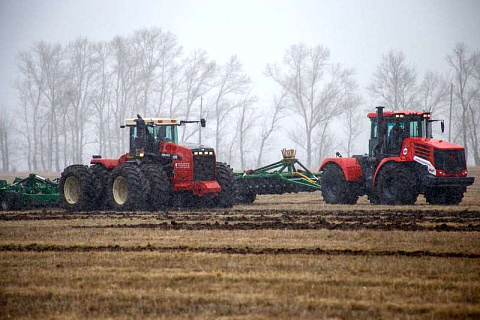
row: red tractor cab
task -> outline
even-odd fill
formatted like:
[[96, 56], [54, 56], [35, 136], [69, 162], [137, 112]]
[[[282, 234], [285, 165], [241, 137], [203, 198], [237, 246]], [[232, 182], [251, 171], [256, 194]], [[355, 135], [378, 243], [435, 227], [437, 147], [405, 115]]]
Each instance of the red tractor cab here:
[[326, 203], [355, 204], [359, 196], [367, 195], [371, 203], [378, 204], [414, 204], [419, 194], [424, 194], [428, 204], [459, 204], [467, 187], [474, 183], [474, 177], [468, 177], [464, 147], [442, 140], [434, 139], [432, 132], [432, 123], [440, 121], [443, 133], [444, 125], [442, 120], [433, 120], [429, 112], [413, 111], [409, 110], [401, 111], [383, 111], [384, 107], [377, 107], [377, 112], [368, 113], [367, 117], [371, 120], [371, 130], [368, 155], [356, 155], [350, 158], [337, 157], [324, 159], [320, 167], [323, 172], [322, 179], [322, 194]]

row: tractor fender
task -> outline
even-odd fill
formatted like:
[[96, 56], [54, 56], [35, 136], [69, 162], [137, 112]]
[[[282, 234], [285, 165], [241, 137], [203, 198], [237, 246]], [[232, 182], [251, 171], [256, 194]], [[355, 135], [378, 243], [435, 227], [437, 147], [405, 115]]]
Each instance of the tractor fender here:
[[410, 162], [406, 159], [402, 159], [401, 157], [389, 157], [381, 160], [375, 171], [372, 181], [372, 186], [375, 186], [377, 176], [380, 170], [387, 164], [393, 163], [397, 163]]
[[95, 158], [91, 159], [90, 164], [99, 164], [103, 165], [106, 169], [113, 169], [122, 164], [125, 162], [126, 162], [126, 155], [123, 155], [119, 158], [114, 159], [110, 158]]
[[341, 157], [337, 158], [325, 158], [320, 166], [319, 170], [321, 171], [328, 164], [335, 164], [340, 167], [345, 177], [346, 181], [364, 181], [364, 176], [363, 171], [360, 164], [356, 158], [348, 158]]

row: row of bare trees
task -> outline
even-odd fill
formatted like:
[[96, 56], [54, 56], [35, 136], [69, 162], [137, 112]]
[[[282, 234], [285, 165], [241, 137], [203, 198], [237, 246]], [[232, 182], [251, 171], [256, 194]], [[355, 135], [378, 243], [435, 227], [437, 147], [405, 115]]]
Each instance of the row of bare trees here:
[[[251, 82], [237, 57], [233, 56], [225, 63], [220, 65], [210, 59], [205, 51], [199, 49], [185, 55], [175, 35], [157, 28], [137, 30], [131, 36], [118, 36], [108, 42], [92, 42], [85, 38], [78, 38], [64, 46], [42, 42], [36, 43], [29, 50], [18, 53], [18, 64], [19, 76], [15, 84], [19, 97], [21, 116], [18, 121], [22, 128], [19, 132], [25, 144], [22, 148], [29, 170], [61, 171], [68, 164], [85, 162], [85, 148], [107, 156], [118, 156], [127, 150], [127, 139], [119, 128], [126, 118], [137, 115], [190, 118], [204, 117], [214, 122], [213, 140], [221, 156], [225, 156], [228, 143], [224, 139], [224, 131], [233, 115], [233, 111], [251, 99]], [[195, 136], [199, 128], [182, 129], [181, 140], [186, 141]], [[205, 97], [205, 105], [200, 114], [200, 97]]]
[[[364, 112], [374, 106], [366, 107], [355, 79], [353, 70], [332, 61], [329, 49], [323, 46], [292, 45], [285, 52], [282, 62], [266, 64], [265, 75], [275, 83], [277, 89], [269, 105], [259, 105], [252, 82], [235, 55], [222, 64], [212, 60], [205, 51], [199, 49], [186, 54], [174, 34], [155, 28], [138, 30], [128, 36], [118, 36], [108, 42], [94, 42], [81, 37], [65, 45], [40, 42], [18, 55], [19, 76], [15, 84], [19, 99], [18, 111], [13, 118], [6, 113], [0, 114], [0, 144], [3, 170], [7, 171], [21, 162], [10, 165], [12, 154], [24, 160], [30, 171], [59, 171], [71, 163], [84, 163], [92, 152], [116, 158], [126, 151], [128, 138], [120, 128], [125, 119], [137, 115], [191, 119], [206, 118], [210, 125], [202, 134], [198, 126], [180, 127], [180, 141], [201, 142], [216, 147], [218, 158], [240, 169], [264, 165], [274, 140], [279, 141], [278, 136], [290, 138], [288, 143], [283, 142], [280, 147], [292, 145], [301, 150], [301, 157], [305, 156], [307, 167], [315, 167], [323, 157], [332, 155], [338, 148], [351, 156], [352, 150], [365, 150], [356, 146], [355, 141], [366, 126]], [[414, 65], [409, 64], [401, 51], [392, 51], [383, 56], [367, 89], [375, 103], [395, 109], [425, 109], [441, 115], [449, 109], [450, 83], [454, 81], [453, 139], [468, 146], [476, 164], [480, 165], [478, 127], [480, 119], [480, 100], [479, 53], [469, 51], [465, 44], [459, 44], [447, 58], [452, 74], [426, 73], [421, 82], [417, 82], [418, 74]]]

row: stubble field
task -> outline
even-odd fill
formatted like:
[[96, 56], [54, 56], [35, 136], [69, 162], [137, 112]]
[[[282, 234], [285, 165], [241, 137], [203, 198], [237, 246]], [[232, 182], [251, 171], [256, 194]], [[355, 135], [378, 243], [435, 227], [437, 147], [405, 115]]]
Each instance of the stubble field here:
[[[415, 206], [371, 206], [363, 197], [355, 206], [335, 206], [323, 204], [319, 192], [277, 196], [260, 196], [253, 205], [239, 205], [232, 209], [182, 210], [173, 208], [165, 212], [113, 212], [69, 213], [59, 209], [44, 209], [0, 213], [0, 318], [26, 318], [82, 319], [87, 318], [136, 319], [155, 318], [290, 319], [295, 318], [332, 319], [425, 319], [480, 318], [480, 188], [478, 181], [469, 190], [460, 206], [429, 206], [421, 196]], [[471, 173], [480, 178], [480, 168], [471, 168]]]

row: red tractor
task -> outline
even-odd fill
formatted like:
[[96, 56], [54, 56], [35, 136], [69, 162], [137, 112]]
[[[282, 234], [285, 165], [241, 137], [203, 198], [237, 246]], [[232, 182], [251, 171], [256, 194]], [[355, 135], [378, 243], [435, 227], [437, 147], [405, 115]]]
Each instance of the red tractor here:
[[[403, 205], [414, 204], [419, 194], [423, 194], [429, 204], [454, 205], [461, 203], [466, 187], [474, 183], [474, 177], [468, 177], [464, 147], [442, 140], [433, 139], [432, 132], [432, 123], [439, 120], [432, 120], [430, 112], [410, 111], [383, 111], [384, 107], [377, 107], [377, 112], [368, 113], [371, 123], [371, 133], [369, 143], [369, 154], [344, 158], [337, 152], [337, 158], [325, 158], [319, 168], [323, 173], [321, 181], [323, 198], [326, 203], [335, 204], [355, 204], [360, 196], [367, 195], [372, 204]], [[445, 125], [441, 120], [442, 133]]]
[[143, 118], [138, 115], [136, 119], [126, 119], [126, 126], [130, 131], [130, 151], [119, 158], [107, 159], [93, 155], [90, 168], [84, 165], [71, 165], [63, 171], [60, 181], [60, 194], [63, 207], [71, 211], [111, 208], [115, 210], [129, 210], [160, 209], [166, 206], [188, 206], [195, 205], [225, 207], [232, 207], [235, 196], [235, 180], [232, 169], [225, 163], [216, 162], [215, 150], [199, 145], [178, 145], [178, 127], [187, 123], [200, 122], [202, 127], [205, 127], [205, 120], [195, 121], [181, 121], [163, 118]]

